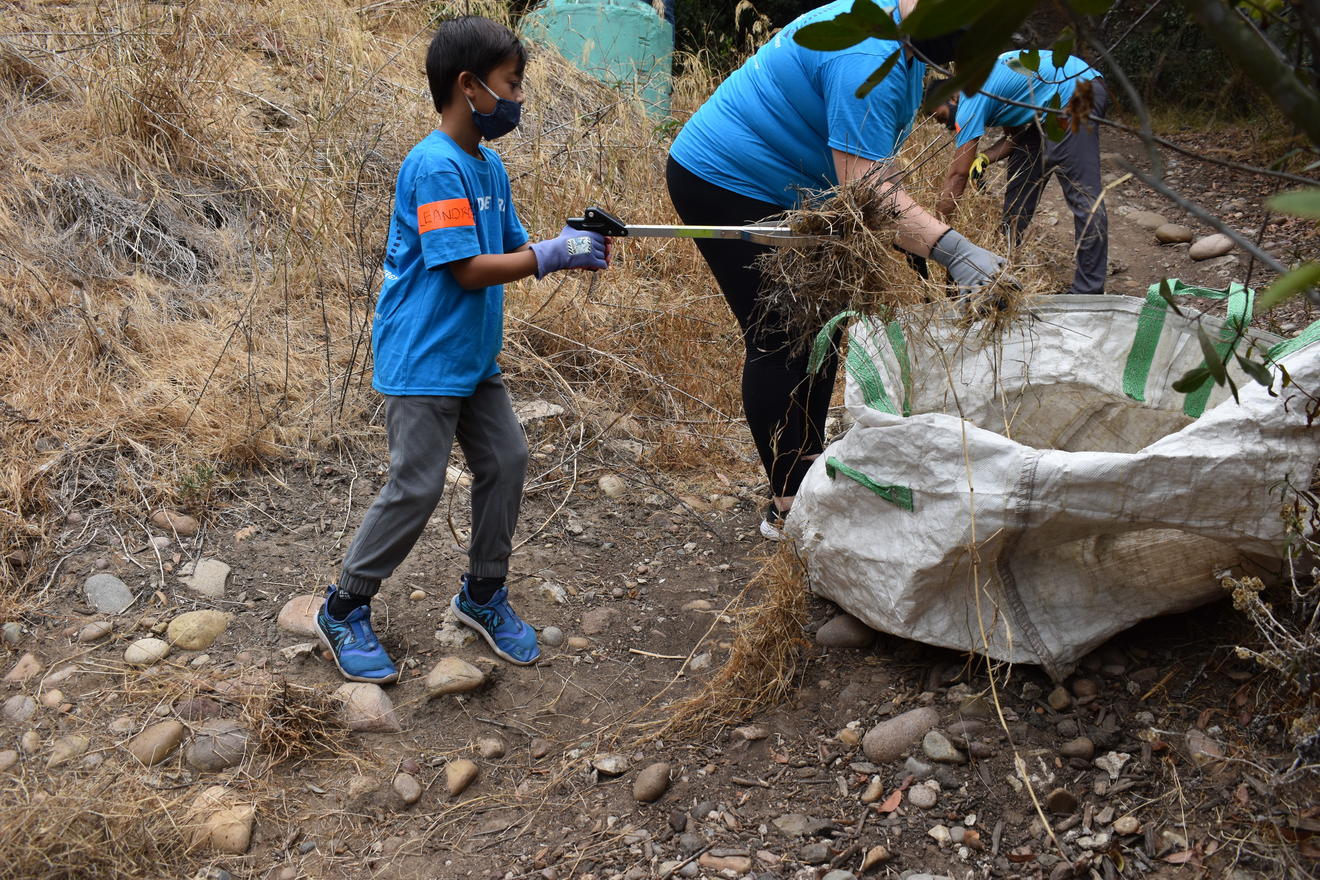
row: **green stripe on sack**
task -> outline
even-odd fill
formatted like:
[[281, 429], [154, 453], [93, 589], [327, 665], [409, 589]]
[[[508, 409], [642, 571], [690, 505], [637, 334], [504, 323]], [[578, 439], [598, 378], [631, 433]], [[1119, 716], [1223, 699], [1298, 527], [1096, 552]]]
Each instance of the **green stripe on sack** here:
[[[1139, 316], [1137, 328], [1124, 370], [1123, 389], [1126, 396], [1138, 401], [1145, 401], [1145, 386], [1162, 331], [1168, 306], [1160, 293], [1160, 284], [1154, 284], [1148, 290], [1146, 301]], [[1181, 284], [1175, 280], [1172, 284]]]
[[[1254, 305], [1254, 292], [1239, 284], [1231, 284], [1229, 288], [1226, 318], [1220, 332], [1219, 340], [1214, 344], [1214, 349], [1221, 362], [1240, 338], [1244, 338]], [[1203, 414], [1214, 385], [1212, 381], [1207, 380], [1199, 387], [1185, 396], [1183, 410], [1186, 415], [1192, 418], [1198, 418]], [[1200, 366], [1206, 366], [1204, 359]]]
[[[1123, 392], [1133, 400], [1146, 401], [1145, 390], [1153, 360], [1161, 337], [1169, 304], [1160, 293], [1161, 284], [1167, 284], [1171, 295], [1193, 296], [1213, 300], [1228, 300], [1227, 317], [1215, 350], [1222, 359], [1239, 337], [1245, 334], [1253, 308], [1255, 292], [1236, 282], [1230, 284], [1226, 290], [1192, 287], [1175, 278], [1149, 286], [1132, 344], [1124, 369]], [[1186, 415], [1197, 419], [1203, 413], [1212, 389], [1212, 383], [1208, 381], [1185, 397], [1183, 410]]]
[[[866, 406], [893, 415], [899, 414], [888, 394], [880, 370], [859, 345], [850, 345], [845, 360], [845, 367], [859, 387]], [[814, 374], [819, 371], [831, 347], [834, 334], [841, 323], [851, 318], [864, 318], [861, 314], [852, 310], [846, 310], [829, 319], [819, 332], [814, 340], [808, 363], [808, 371]], [[907, 358], [906, 345], [900, 328], [897, 333], [903, 349], [899, 355], [900, 369], [905, 385], [910, 384], [910, 368]], [[903, 406], [907, 409], [906, 393]], [[890, 331], [891, 344], [894, 337]]]
[[840, 462], [837, 458], [830, 456], [826, 462], [826, 474], [831, 479], [835, 479], [837, 474], [841, 473], [885, 500], [907, 511], [914, 511], [913, 493], [910, 487], [896, 485], [880, 484], [865, 474]]
[[866, 406], [893, 415], [899, 415], [888, 395], [878, 368], [859, 346], [853, 345], [848, 348], [846, 359], [846, 368], [858, 385]]
[[831, 347], [833, 336], [839, 324], [853, 317], [860, 317], [860, 313], [846, 309], [828, 320], [816, 336], [809, 356], [808, 367], [809, 372], [814, 374], [819, 371]]
[[1269, 349], [1266, 356], [1269, 361], [1276, 362], [1282, 358], [1312, 343], [1320, 340], [1320, 321], [1315, 321], [1292, 339], [1280, 343]]

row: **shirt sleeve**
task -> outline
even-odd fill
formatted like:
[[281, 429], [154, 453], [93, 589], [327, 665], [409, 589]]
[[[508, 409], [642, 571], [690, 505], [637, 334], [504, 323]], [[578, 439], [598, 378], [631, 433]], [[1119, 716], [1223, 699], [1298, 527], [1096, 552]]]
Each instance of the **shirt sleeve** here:
[[901, 118], [909, 103], [903, 59], [899, 60], [884, 79], [861, 100], [856, 97], [857, 89], [888, 59], [885, 55], [856, 52], [841, 52], [822, 67], [822, 84], [826, 108], [829, 147], [840, 151], [876, 161], [891, 159], [894, 154], [899, 133], [910, 119]]
[[435, 269], [454, 261], [468, 258], [482, 253], [473, 210], [468, 193], [458, 172], [446, 171], [431, 171], [416, 178], [413, 192], [417, 224], [423, 258], [428, 269]]

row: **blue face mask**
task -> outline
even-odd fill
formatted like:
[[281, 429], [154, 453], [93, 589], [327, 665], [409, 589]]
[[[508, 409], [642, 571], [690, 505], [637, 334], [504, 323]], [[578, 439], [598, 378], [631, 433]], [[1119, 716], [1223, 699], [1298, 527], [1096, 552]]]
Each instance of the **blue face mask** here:
[[479, 113], [471, 101], [467, 98], [474, 122], [481, 136], [487, 140], [494, 140], [510, 132], [518, 126], [520, 119], [521, 103], [500, 97], [479, 78], [477, 81], [496, 99], [496, 105], [492, 113]]

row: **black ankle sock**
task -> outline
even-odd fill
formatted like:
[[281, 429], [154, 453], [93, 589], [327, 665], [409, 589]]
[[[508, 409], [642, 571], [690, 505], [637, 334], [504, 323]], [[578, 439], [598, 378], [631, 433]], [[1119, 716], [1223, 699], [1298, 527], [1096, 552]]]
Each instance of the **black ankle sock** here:
[[487, 604], [498, 590], [505, 585], [505, 578], [483, 578], [469, 575], [467, 579], [467, 592], [470, 599], [479, 604]]
[[330, 616], [337, 620], [344, 620], [353, 610], [370, 602], [370, 597], [349, 594], [336, 590], [327, 603]]

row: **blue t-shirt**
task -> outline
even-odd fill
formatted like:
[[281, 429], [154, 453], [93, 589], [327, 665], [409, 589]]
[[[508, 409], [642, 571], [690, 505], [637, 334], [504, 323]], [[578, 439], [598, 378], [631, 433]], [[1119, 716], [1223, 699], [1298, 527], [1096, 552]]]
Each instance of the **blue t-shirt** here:
[[680, 131], [669, 152], [674, 160], [700, 178], [734, 192], [790, 209], [799, 203], [798, 190], [819, 191], [838, 185], [831, 149], [873, 160], [890, 160], [909, 134], [921, 98], [925, 64], [902, 55], [887, 76], [863, 99], [856, 98], [856, 90], [901, 46], [896, 42], [872, 38], [845, 50], [825, 52], [803, 48], [791, 37], [800, 27], [850, 11], [855, 0], [836, 0], [795, 19], [722, 83]]
[[374, 389], [389, 395], [470, 396], [480, 382], [500, 371], [495, 359], [503, 344], [503, 284], [469, 291], [459, 286], [446, 264], [481, 254], [503, 254], [520, 248], [529, 238], [514, 209], [507, 174], [497, 153], [482, 145], [480, 159], [466, 152], [447, 135], [435, 130], [410, 151], [399, 170], [381, 288], [373, 321]]
[[1039, 71], [1016, 70], [1008, 63], [1020, 56], [1024, 50], [1012, 50], [1001, 55], [980, 92], [970, 97], [964, 96], [958, 102], [955, 125], [957, 147], [982, 136], [988, 127], [1009, 127], [1025, 125], [1035, 119], [1035, 111], [997, 101], [991, 94], [1030, 104], [1045, 105], [1057, 94], [1061, 106], [1065, 106], [1073, 93], [1076, 83], [1099, 77], [1099, 73], [1076, 56], [1070, 56], [1061, 68], [1053, 65], [1051, 51], [1040, 51]]

